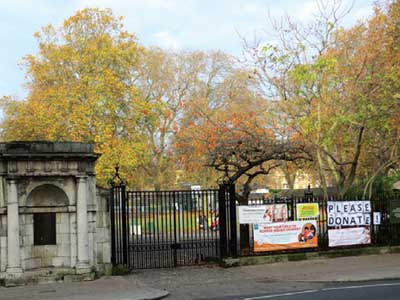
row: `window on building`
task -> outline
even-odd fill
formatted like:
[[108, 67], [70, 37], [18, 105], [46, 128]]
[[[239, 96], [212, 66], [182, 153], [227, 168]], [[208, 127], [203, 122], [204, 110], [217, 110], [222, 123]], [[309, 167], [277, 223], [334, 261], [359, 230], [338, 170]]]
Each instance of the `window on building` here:
[[34, 240], [34, 245], [56, 245], [56, 213], [37, 213], [33, 215]]

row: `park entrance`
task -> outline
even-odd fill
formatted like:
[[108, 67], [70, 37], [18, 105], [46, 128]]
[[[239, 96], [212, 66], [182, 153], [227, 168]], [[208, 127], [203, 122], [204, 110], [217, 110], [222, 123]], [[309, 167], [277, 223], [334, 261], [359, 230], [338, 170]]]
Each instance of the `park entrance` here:
[[[400, 219], [398, 215], [400, 203], [398, 194], [376, 195], [369, 200], [353, 196], [349, 199], [332, 195], [329, 199], [313, 196], [310, 191], [304, 192], [304, 196], [261, 199], [237, 209], [246, 222], [238, 225], [236, 213], [235, 185], [221, 184], [218, 189], [167, 191], [128, 191], [123, 181], [119, 179], [118, 184], [113, 183], [110, 193], [110, 203], [112, 243], [112, 261], [114, 266], [121, 265], [130, 270], [173, 267], [200, 264], [211, 261], [222, 261], [226, 258], [242, 256], [252, 256], [327, 251], [338, 251], [345, 248], [358, 248], [378, 246], [394, 246], [400, 244]], [[366, 202], [368, 210], [356, 212], [357, 218], [366, 224], [351, 226], [330, 225], [329, 220], [331, 215], [337, 214], [340, 221], [342, 211], [332, 211], [329, 207], [343, 207], [356, 204], [361, 210]], [[266, 211], [274, 211], [274, 219], [261, 224], [251, 220], [257, 217], [260, 207], [264, 219]], [[312, 237], [304, 239], [307, 228], [311, 228]], [[309, 217], [301, 217], [305, 210]], [[247, 208], [247, 216], [243, 213]], [[253, 209], [254, 204], [259, 207]]]
[[131, 270], [138, 269], [163, 268], [199, 264], [219, 259], [235, 252], [236, 248], [236, 222], [231, 220], [236, 220], [236, 212], [233, 185], [220, 185], [219, 189], [198, 190], [162, 191], [128, 191], [122, 179], [118, 184], [113, 184], [110, 193], [110, 203], [112, 242], [112, 261], [114, 265], [122, 265]]

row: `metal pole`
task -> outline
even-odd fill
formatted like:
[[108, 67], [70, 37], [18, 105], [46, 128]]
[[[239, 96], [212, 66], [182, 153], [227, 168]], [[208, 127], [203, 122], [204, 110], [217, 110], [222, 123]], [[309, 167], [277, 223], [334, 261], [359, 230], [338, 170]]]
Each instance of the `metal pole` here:
[[178, 263], [177, 260], [177, 222], [176, 214], [177, 206], [176, 208], [177, 204], [178, 203], [178, 210], [179, 208], [179, 204], [177, 201], [175, 192], [173, 192], [173, 202], [174, 206], [173, 211], [174, 220], [173, 224], [174, 234], [174, 243], [173, 241], [174, 247], [173, 255], [174, 257], [174, 266], [176, 267]]
[[219, 214], [220, 246], [220, 257], [221, 259], [227, 257], [228, 253], [227, 235], [227, 231], [226, 204], [226, 185], [224, 184], [220, 184], [219, 187], [218, 195], [219, 207]]
[[125, 186], [121, 184], [120, 194], [121, 192], [121, 199], [122, 219], [122, 227], [123, 255], [123, 264], [127, 265], [128, 263], [128, 254], [129, 248], [128, 250], [127, 222], [127, 203], [126, 199]]
[[236, 204], [235, 189], [235, 185], [230, 183], [229, 188], [229, 204], [230, 214], [229, 212], [230, 220], [229, 219], [230, 226], [230, 235], [231, 233], [230, 240], [230, 252], [231, 256], [236, 257], [237, 255], [237, 230], [236, 209]]

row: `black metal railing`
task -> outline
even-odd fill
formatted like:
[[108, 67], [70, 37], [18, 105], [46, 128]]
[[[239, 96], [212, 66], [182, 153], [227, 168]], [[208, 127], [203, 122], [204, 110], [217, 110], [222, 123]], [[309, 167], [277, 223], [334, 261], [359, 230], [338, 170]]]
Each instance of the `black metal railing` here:
[[[320, 251], [329, 249], [327, 204], [328, 200], [308, 194], [303, 197], [256, 199], [249, 200], [249, 205], [270, 204], [287, 204], [287, 221], [297, 220], [296, 207], [298, 203], [319, 203], [319, 216], [317, 220], [318, 247], [264, 252], [254, 252], [254, 240], [253, 225], [239, 227], [236, 211], [235, 185], [221, 184], [218, 189], [162, 191], [128, 191], [124, 181], [120, 179], [117, 172], [117, 183], [113, 183], [110, 194], [110, 205], [112, 240], [112, 264], [117, 265], [124, 265], [130, 269], [162, 268], [198, 264], [228, 257], [287, 253], [296, 252]], [[400, 199], [400, 194], [375, 195], [371, 200], [372, 210], [381, 213], [381, 225], [370, 225], [371, 239], [371, 244], [346, 246], [334, 248], [354, 248], [375, 245], [400, 245], [400, 225], [390, 220], [390, 204], [393, 199]], [[334, 197], [330, 197], [328, 201], [359, 200]], [[244, 230], [246, 236], [240, 237]]]
[[[299, 249], [264, 252], [255, 252], [254, 248], [253, 225], [249, 225], [250, 245], [245, 247], [246, 251], [240, 251], [241, 255], [250, 256], [255, 255], [278, 254], [296, 252], [305, 252], [327, 250], [332, 249], [328, 245], [327, 204], [328, 200], [318, 197], [308, 195], [304, 197], [292, 198], [276, 198], [266, 199], [262, 198], [249, 200], [249, 205], [272, 204], [277, 204], [281, 203], [287, 205], [288, 213], [288, 221], [293, 221], [297, 219], [296, 212], [296, 205], [300, 203], [318, 203], [319, 207], [319, 216], [317, 220], [318, 230], [318, 248]], [[383, 194], [377, 195], [371, 200], [372, 212], [381, 212], [381, 224], [377, 225], [371, 225], [371, 244], [336, 247], [334, 249], [349, 248], [355, 248], [373, 246], [400, 245], [400, 224], [395, 224], [390, 222], [390, 202], [394, 199], [400, 199], [400, 194], [392, 194], [390, 196]], [[330, 196], [328, 201], [362, 200]]]
[[[125, 183], [118, 185], [113, 185], [111, 191], [110, 208], [112, 228], [112, 261], [114, 265], [120, 264], [125, 265], [130, 269], [136, 269], [159, 268], [198, 264], [205, 261], [220, 259], [221, 251], [227, 254], [234, 253], [231, 249], [236, 237], [236, 222], [230, 222], [231, 218], [235, 218], [236, 207], [230, 205], [230, 198], [234, 206], [234, 197], [229, 196], [234, 190], [229, 186], [221, 186], [220, 189], [165, 191], [126, 191]], [[220, 214], [220, 205], [224, 206], [224, 212]]]

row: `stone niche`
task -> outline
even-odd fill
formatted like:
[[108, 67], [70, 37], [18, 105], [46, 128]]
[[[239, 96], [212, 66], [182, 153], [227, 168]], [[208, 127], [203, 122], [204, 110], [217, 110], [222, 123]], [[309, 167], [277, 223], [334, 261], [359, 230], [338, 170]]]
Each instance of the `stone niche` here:
[[110, 259], [110, 224], [107, 206], [107, 190], [96, 187], [95, 172], [95, 163], [99, 155], [95, 153], [91, 144], [66, 142], [11, 142], [9, 143], [0, 143], [0, 281], [7, 285], [64, 280], [84, 280], [93, 279], [95, 273], [108, 273], [111, 268]]

